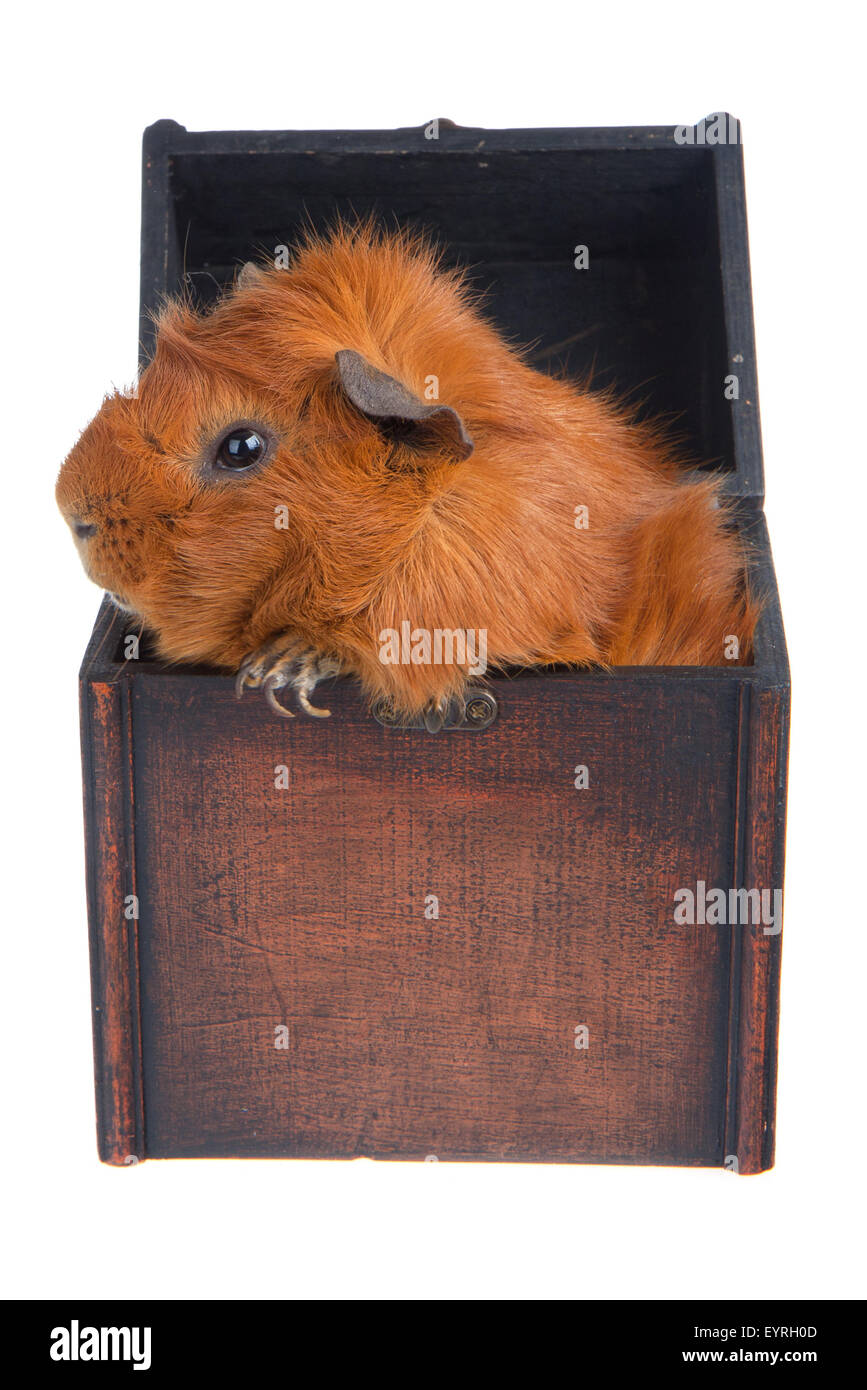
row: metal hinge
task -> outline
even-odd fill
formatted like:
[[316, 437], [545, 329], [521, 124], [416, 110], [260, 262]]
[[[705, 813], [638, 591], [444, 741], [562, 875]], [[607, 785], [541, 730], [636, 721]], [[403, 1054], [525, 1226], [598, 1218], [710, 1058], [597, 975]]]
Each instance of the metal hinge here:
[[382, 697], [375, 702], [372, 709], [373, 717], [384, 727], [399, 729], [419, 729], [434, 733], [440, 731], [463, 730], [478, 731], [489, 727], [498, 714], [497, 702], [492, 693], [482, 688], [469, 687], [462, 696], [453, 698], [444, 710], [431, 710], [410, 719], [396, 715], [390, 698]]

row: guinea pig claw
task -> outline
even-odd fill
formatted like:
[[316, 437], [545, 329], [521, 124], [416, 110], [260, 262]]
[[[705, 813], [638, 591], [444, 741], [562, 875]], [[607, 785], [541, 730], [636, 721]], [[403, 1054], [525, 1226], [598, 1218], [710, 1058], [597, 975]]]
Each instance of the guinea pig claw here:
[[294, 713], [279, 702], [276, 696], [276, 690], [281, 687], [283, 683], [278, 676], [271, 675], [264, 681], [263, 688], [267, 702], [274, 712], [284, 718], [295, 718]]
[[308, 715], [318, 718], [330, 717], [332, 711], [312, 705], [309, 698], [319, 681], [340, 673], [340, 664], [335, 658], [310, 654], [304, 660], [300, 670], [294, 681], [297, 699], [300, 706]]
[[319, 718], [330, 717], [331, 711], [328, 709], [317, 707], [311, 704], [309, 698], [309, 692], [313, 687], [306, 687], [302, 685], [297, 688], [296, 693], [298, 703], [304, 712], [311, 716]]
[[238, 699], [242, 698], [245, 689], [258, 687], [267, 673], [267, 668], [263, 668], [263, 663], [259, 654], [253, 654], [243, 661], [237, 673], [234, 686], [235, 694]]
[[247, 657], [240, 666], [235, 681], [235, 694], [240, 699], [247, 688], [261, 688], [270, 708], [281, 717], [294, 718], [294, 712], [281, 703], [277, 696], [277, 691], [294, 690], [298, 704], [305, 714], [319, 719], [330, 717], [331, 711], [312, 704], [310, 697], [317, 684], [325, 678], [340, 674], [340, 663], [336, 658], [320, 655], [309, 649], [293, 649], [291, 645], [278, 640], [273, 641]]

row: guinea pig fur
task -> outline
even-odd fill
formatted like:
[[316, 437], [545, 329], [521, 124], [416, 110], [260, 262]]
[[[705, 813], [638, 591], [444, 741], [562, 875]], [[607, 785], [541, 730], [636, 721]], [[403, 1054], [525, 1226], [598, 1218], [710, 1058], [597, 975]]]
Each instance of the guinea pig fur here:
[[[426, 660], [418, 634], [483, 633], [489, 669], [543, 665], [714, 665], [748, 660], [758, 606], [745, 581], [745, 556], [716, 475], [691, 473], [660, 427], [639, 422], [608, 393], [588, 390], [535, 371], [481, 315], [461, 275], [440, 269], [437, 254], [423, 238], [366, 224], [307, 239], [288, 269], [248, 266], [214, 309], [199, 315], [186, 301], [171, 301], [158, 318], [155, 353], [133, 392], [110, 394], [63, 464], [56, 495], [89, 576], [154, 634], [162, 657], [172, 662], [205, 662], [238, 674], [238, 686], [262, 687], [276, 709], [287, 712], [275, 693], [291, 686], [303, 710], [320, 714], [309, 698], [318, 679], [341, 672], [356, 675], [370, 697], [387, 697], [402, 716], [436, 713], [466, 688], [471, 660]], [[411, 633], [415, 658], [386, 659], [386, 634]]]

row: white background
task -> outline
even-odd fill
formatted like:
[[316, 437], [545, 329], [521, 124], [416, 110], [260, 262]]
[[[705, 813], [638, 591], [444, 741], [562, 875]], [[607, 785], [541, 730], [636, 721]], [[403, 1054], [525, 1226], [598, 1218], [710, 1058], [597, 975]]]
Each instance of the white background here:
[[[5, 480], [4, 767], [3, 1062], [5, 1275], [11, 1297], [310, 1297], [361, 1298], [852, 1297], [863, 1294], [865, 991], [864, 705], [864, 171], [863, 34], [856, 5], [779, 3], [597, 6], [452, 4], [184, 5], [17, 6], [4, 61], [4, 381], [12, 381], [0, 424], [0, 462]], [[97, 1163], [94, 1137], [76, 675], [98, 602], [53, 505], [53, 484], [62, 459], [109, 387], [135, 378], [137, 337], [140, 138], [144, 125], [167, 115], [192, 128], [393, 128], [447, 115], [461, 124], [499, 126], [681, 124], [727, 108], [743, 120], [769, 518], [793, 666], [794, 692], [776, 1170], [740, 1180], [722, 1171], [487, 1165], [265, 1162], [152, 1162], [119, 1171]]]

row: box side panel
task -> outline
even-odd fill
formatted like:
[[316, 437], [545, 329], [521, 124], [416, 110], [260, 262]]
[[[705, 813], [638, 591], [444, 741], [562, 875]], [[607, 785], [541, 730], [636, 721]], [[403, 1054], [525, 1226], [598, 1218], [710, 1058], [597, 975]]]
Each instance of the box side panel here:
[[755, 498], [761, 506], [764, 496], [764, 480], [746, 203], [742, 147], [738, 144], [721, 144], [714, 149], [716, 215], [723, 308], [723, 323], [725, 360], [723, 370], [731, 415], [730, 422], [735, 469], [730, 479], [729, 491], [735, 495]]
[[82, 745], [85, 795], [85, 830], [98, 1146], [103, 1162], [128, 1165], [144, 1157], [139, 1027], [136, 921], [127, 917], [134, 888], [132, 848], [130, 842], [130, 792], [127, 691], [123, 683], [82, 679], [80, 689]]
[[748, 770], [745, 799], [743, 863], [743, 888], [763, 896], [762, 921], [741, 926], [741, 987], [738, 1001], [736, 1099], [733, 1152], [740, 1173], [751, 1174], [769, 1169], [774, 1163], [775, 1111], [781, 953], [790, 693], [787, 687], [767, 689], [755, 684], [750, 691]]
[[762, 610], [756, 634], [754, 664], [751, 672], [754, 682], [767, 689], [776, 688], [788, 693], [790, 686], [790, 672], [783, 619], [766, 518], [758, 503], [751, 502], [739, 509], [738, 515], [750, 562], [750, 580], [754, 593], [761, 602]]
[[731, 881], [737, 762], [738, 682], [686, 679], [675, 701], [663, 682], [602, 680], [522, 678], [494, 683], [503, 712], [485, 733], [428, 734], [382, 729], [370, 719], [349, 682], [327, 691], [331, 720], [279, 722], [254, 698], [235, 705], [224, 681], [140, 674], [134, 688], [137, 852], [141, 902], [142, 1017], [147, 1150], [151, 1156], [229, 1155], [610, 1161], [717, 1165], [723, 1163], [730, 994], [729, 941], [720, 928], [677, 924], [673, 913], [678, 889]]
[[146, 130], [143, 137], [142, 170], [139, 351], [140, 366], [144, 365], [152, 354], [154, 338], [152, 315], [159, 307], [164, 297], [180, 289], [183, 266], [183, 250], [178, 235], [172, 177], [176, 149], [186, 133], [173, 121], [160, 121]]

